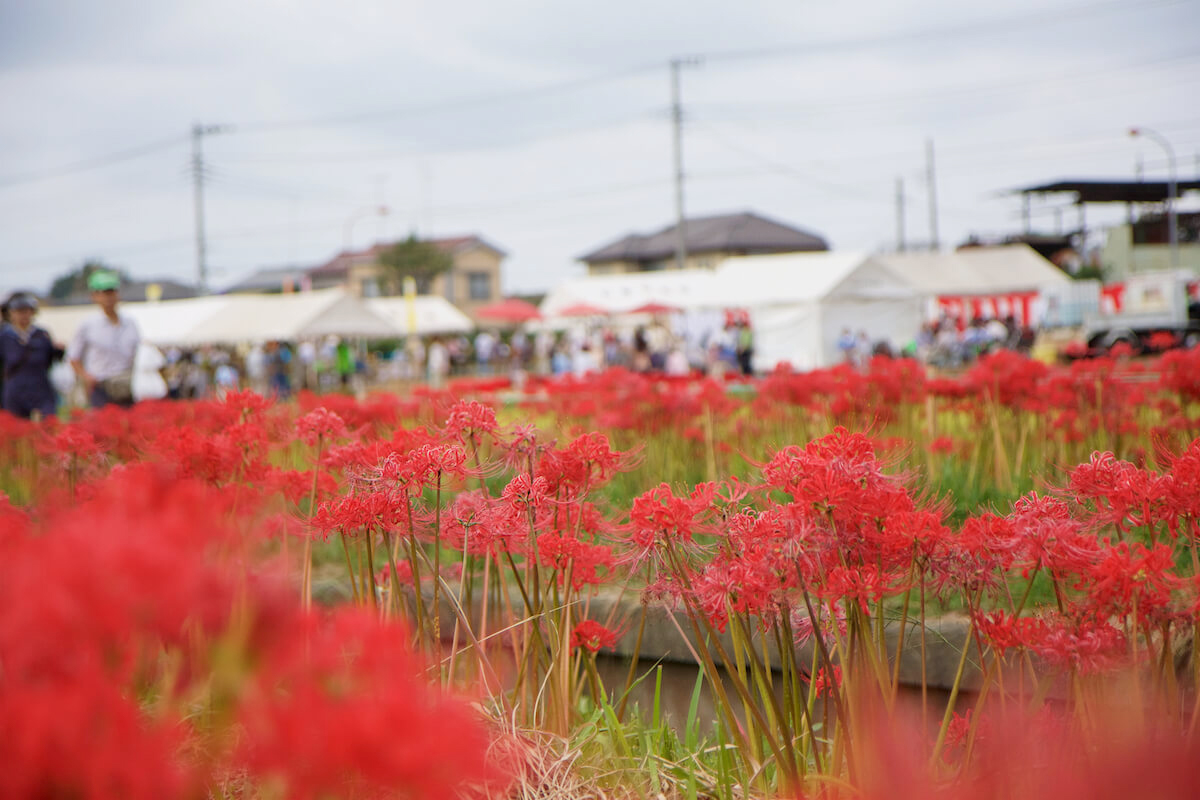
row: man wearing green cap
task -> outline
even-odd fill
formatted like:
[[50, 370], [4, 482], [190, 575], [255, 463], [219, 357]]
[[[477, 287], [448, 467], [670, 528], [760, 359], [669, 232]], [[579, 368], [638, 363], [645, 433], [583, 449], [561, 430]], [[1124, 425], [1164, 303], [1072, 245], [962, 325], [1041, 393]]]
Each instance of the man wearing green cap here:
[[140, 332], [132, 319], [117, 312], [119, 281], [117, 274], [99, 269], [89, 276], [88, 284], [93, 302], [100, 308], [98, 312], [86, 318], [77, 331], [68, 349], [67, 355], [78, 378], [85, 388], [90, 406], [99, 407], [112, 403], [124, 406], [133, 405], [132, 376], [135, 358], [140, 341]]

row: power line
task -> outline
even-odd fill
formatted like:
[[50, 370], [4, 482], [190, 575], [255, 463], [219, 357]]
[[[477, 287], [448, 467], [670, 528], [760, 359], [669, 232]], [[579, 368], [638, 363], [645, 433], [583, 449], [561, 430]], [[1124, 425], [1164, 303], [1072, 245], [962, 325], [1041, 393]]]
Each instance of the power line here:
[[507, 102], [567, 92], [637, 76], [661, 69], [661, 62], [655, 61], [572, 80], [508, 92], [467, 96], [450, 100], [413, 106], [399, 106], [391, 108], [299, 120], [239, 124], [239, 131], [252, 133], [305, 128], [325, 127], [390, 118], [401, 118], [462, 109], [474, 109], [480, 105], [501, 102]]
[[973, 20], [939, 27], [872, 36], [852, 37], [836, 40], [784, 44], [759, 48], [710, 52], [701, 55], [707, 61], [730, 61], [760, 59], [800, 54], [809, 55], [825, 51], [882, 46], [940, 38], [948, 36], [989, 35], [1034, 24], [1048, 24], [1064, 21], [1076, 21], [1081, 14], [1093, 15], [1098, 13], [1132, 11], [1144, 12], [1152, 8], [1178, 5], [1188, 0], [1169, 0], [1128, 2], [1130, 0], [1104, 0], [1100, 2], [1085, 3], [1038, 13], [987, 20]]
[[0, 177], [0, 187], [24, 184], [101, 168], [133, 159], [176, 146], [186, 141], [185, 137], [176, 136], [130, 149], [69, 164], [58, 167]]

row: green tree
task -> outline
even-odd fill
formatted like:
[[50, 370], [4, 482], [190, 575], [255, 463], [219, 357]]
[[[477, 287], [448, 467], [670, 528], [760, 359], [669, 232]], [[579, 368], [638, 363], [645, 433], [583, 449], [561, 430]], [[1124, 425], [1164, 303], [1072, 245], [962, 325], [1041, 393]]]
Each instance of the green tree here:
[[122, 271], [109, 265], [98, 259], [89, 259], [80, 266], [71, 272], [54, 279], [48, 296], [55, 300], [63, 300], [73, 295], [87, 292], [87, 281], [92, 273], [101, 270], [115, 272], [121, 279], [123, 283], [128, 281], [128, 276]]
[[383, 281], [389, 293], [398, 294], [402, 291], [404, 279], [411, 276], [416, 283], [418, 293], [428, 293], [430, 284], [435, 277], [450, 270], [453, 266], [453, 257], [430, 242], [418, 240], [414, 234], [410, 234], [408, 238], [383, 251], [378, 259], [383, 271]]

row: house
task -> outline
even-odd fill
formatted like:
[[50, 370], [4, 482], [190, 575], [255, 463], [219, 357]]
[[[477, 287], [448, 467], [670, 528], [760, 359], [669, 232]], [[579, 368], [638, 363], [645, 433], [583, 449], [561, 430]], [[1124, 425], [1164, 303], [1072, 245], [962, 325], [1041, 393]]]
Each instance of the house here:
[[[500, 299], [502, 263], [507, 254], [476, 235], [457, 236], [425, 240], [452, 256], [453, 264], [449, 271], [432, 279], [427, 286], [418, 286], [418, 294], [441, 296], [469, 315], [478, 307]], [[380, 255], [396, 243], [379, 243], [363, 251], [343, 251], [328, 262], [306, 272], [313, 289], [342, 286], [355, 295], [362, 297], [378, 297], [387, 294], [388, 285], [379, 261]]]
[[[829, 249], [827, 242], [818, 235], [771, 220], [751, 212], [687, 219], [684, 224], [686, 257], [685, 268], [714, 268], [726, 258], [747, 255], [825, 251]], [[675, 269], [677, 226], [672, 225], [651, 234], [631, 234], [579, 257], [591, 275], [631, 273]]]

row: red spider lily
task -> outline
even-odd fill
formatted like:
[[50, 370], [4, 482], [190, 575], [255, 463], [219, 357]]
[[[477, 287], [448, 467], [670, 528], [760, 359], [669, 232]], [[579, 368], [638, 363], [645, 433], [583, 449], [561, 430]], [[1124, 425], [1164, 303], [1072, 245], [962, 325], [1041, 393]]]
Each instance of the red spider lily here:
[[980, 392], [1009, 407], [1021, 407], [1035, 402], [1041, 390], [1039, 384], [1050, 370], [1041, 362], [1029, 359], [1009, 350], [999, 350], [983, 356], [967, 373], [966, 382]]
[[1043, 624], [1032, 627], [1028, 632], [1029, 637], [1025, 642], [1026, 646], [1050, 665], [1072, 669], [1082, 674], [1092, 674], [1113, 671], [1126, 663], [1127, 645], [1124, 633], [1118, 628], [1105, 622], [1060, 620], [1056, 621], [1042, 620]]
[[515, 510], [535, 513], [547, 511], [552, 500], [549, 481], [540, 475], [532, 478], [527, 474], [522, 473], [514, 477], [504, 489], [501, 495], [501, 499]]
[[943, 435], [935, 438], [929, 441], [927, 448], [931, 453], [940, 454], [953, 454], [957, 448], [957, 444], [952, 437]]
[[556, 494], [561, 491], [566, 498], [577, 497], [604, 485], [617, 473], [628, 471], [637, 465], [639, 458], [636, 452], [618, 452], [611, 449], [607, 435], [599, 433], [587, 433], [577, 438], [561, 450], [547, 450], [542, 454], [537, 467], [538, 474], [549, 476], [554, 483], [553, 490]]
[[1164, 389], [1178, 395], [1185, 402], [1200, 402], [1200, 348], [1191, 348], [1186, 350], [1172, 350], [1165, 353], [1159, 361], [1159, 385]]
[[1093, 500], [1097, 506], [1094, 516], [1095, 523], [1111, 525], [1124, 533], [1132, 528], [1154, 525], [1162, 515], [1161, 502], [1166, 485], [1157, 474], [1141, 469], [1130, 463], [1116, 459], [1112, 453], [1093, 453], [1089, 463], [1075, 468], [1070, 474], [1069, 486], [1079, 500]]
[[473, 490], [458, 493], [441, 515], [440, 541], [446, 546], [461, 551], [465, 549], [469, 555], [479, 555], [489, 552], [490, 546], [483, 524], [487, 518], [485, 513], [495, 501], [487, 496], [482, 490]]
[[813, 678], [813, 690], [819, 696], [832, 696], [841, 690], [843, 678], [842, 669], [839, 665], [832, 665], [831, 669], [819, 668]]
[[366, 612], [346, 608], [322, 623], [314, 617], [304, 618], [280, 636], [280, 644], [270, 652], [247, 688], [238, 715], [245, 732], [236, 757], [255, 777], [268, 782], [278, 781], [286, 797], [301, 800], [330, 796], [397, 794], [408, 798], [434, 800], [452, 797], [466, 784], [503, 777], [486, 758], [487, 737], [477, 717], [464, 703], [446, 694], [431, 691], [422, 678], [422, 665], [406, 647], [407, 635], [395, 626], [383, 624]]
[[471, 442], [478, 446], [486, 438], [494, 438], [499, 429], [494, 408], [476, 401], [459, 401], [450, 410], [445, 428], [446, 434], [464, 445]]
[[745, 555], [735, 557], [719, 554], [690, 580], [696, 605], [713, 627], [722, 632], [726, 629], [730, 612], [756, 617], [765, 628], [777, 609], [776, 599], [782, 587], [779, 564], [772, 559]]
[[1027, 579], [1038, 567], [1044, 567], [1057, 578], [1085, 573], [1096, 561], [1102, 546], [1096, 537], [1085, 532], [1083, 523], [1075, 519], [1064, 502], [1055, 499], [1031, 493], [1018, 500], [1011, 515], [1007, 519], [1011, 526], [1011, 531], [1019, 545], [1012, 565], [1019, 566]]
[[969, 595], [998, 589], [1002, 576], [1012, 565], [1021, 551], [1022, 542], [1017, 536], [1010, 521], [989, 512], [966, 520], [958, 535], [944, 540], [943, 546], [930, 564], [930, 575], [934, 590], [940, 592], [966, 590]]
[[320, 438], [326, 442], [344, 436], [346, 432], [346, 426], [341, 416], [321, 406], [309, 412], [297, 421], [297, 430], [302, 440], [311, 446], [315, 446]]
[[1172, 614], [1172, 591], [1180, 585], [1174, 573], [1174, 550], [1162, 544], [1148, 548], [1139, 543], [1122, 542], [1105, 551], [1078, 587], [1086, 592], [1087, 606], [1101, 618], [1128, 614], [1135, 609], [1139, 620], [1157, 621]]
[[101, 453], [102, 449], [94, 435], [77, 425], [66, 425], [58, 429], [45, 443], [46, 449], [52, 453], [86, 459]]
[[618, 631], [610, 630], [594, 620], [583, 620], [572, 629], [570, 646], [572, 650], [582, 647], [592, 652], [596, 652], [602, 649], [614, 649], [621, 635]]
[[[314, 477], [311, 471], [272, 469], [264, 476], [263, 490], [270, 494], [279, 494], [295, 505], [308, 498], [313, 491]], [[328, 472], [319, 472], [316, 479], [316, 498], [329, 497], [337, 491], [337, 482]]]
[[0, 685], [0, 725], [6, 733], [0, 737], [0, 761], [6, 765], [0, 772], [0, 796], [13, 798], [66, 797], [97, 800], [114, 797], [144, 800], [163, 798], [202, 798], [209, 795], [196, 775], [177, 754], [184, 737], [176, 719], [149, 720], [142, 714], [137, 702], [98, 669], [93, 667], [76, 672], [68, 682], [17, 682], [9, 675]]
[[844, 607], [839, 604], [818, 604], [813, 608], [817, 616], [817, 623], [814, 627], [812, 618], [804, 611], [797, 609], [793, 610], [790, 620], [793, 632], [793, 638], [797, 646], [803, 645], [811, 639], [816, 632], [820, 632], [825, 639], [838, 638], [844, 639], [847, 634], [847, 626]]
[[565, 585], [569, 579], [572, 589], [577, 591], [586, 585], [596, 585], [604, 583], [610, 574], [615, 562], [611, 548], [581, 541], [570, 536], [563, 536], [553, 532], [548, 532], [537, 536], [537, 554], [541, 565], [556, 569], [559, 583]]
[[1167, 457], [1168, 471], [1162, 486], [1164, 505], [1174, 513], [1166, 518], [1173, 531], [1177, 532], [1180, 518], [1189, 518], [1191, 522], [1191, 535], [1197, 535], [1196, 524], [1200, 519], [1200, 439], [1194, 439], [1180, 455]]
[[407, 509], [401, 506], [390, 492], [355, 492], [320, 504], [311, 519], [312, 526], [327, 538], [333, 531], [339, 531], [347, 535], [355, 535], [361, 532], [377, 532], [385, 529], [392, 530], [407, 526]]
[[640, 552], [640, 557], [646, 557], [658, 544], [691, 542], [698, 515], [707, 509], [707, 505], [700, 505], [688, 499], [676, 497], [665, 482], [634, 499], [630, 514], [630, 539]]
[[855, 601], [863, 612], [867, 613], [871, 603], [878, 602], [883, 596], [896, 592], [896, 587], [890, 584], [889, 577], [873, 565], [865, 564], [850, 568], [839, 566], [833, 566], [826, 571], [820, 584], [814, 588], [818, 596], [831, 600]]

